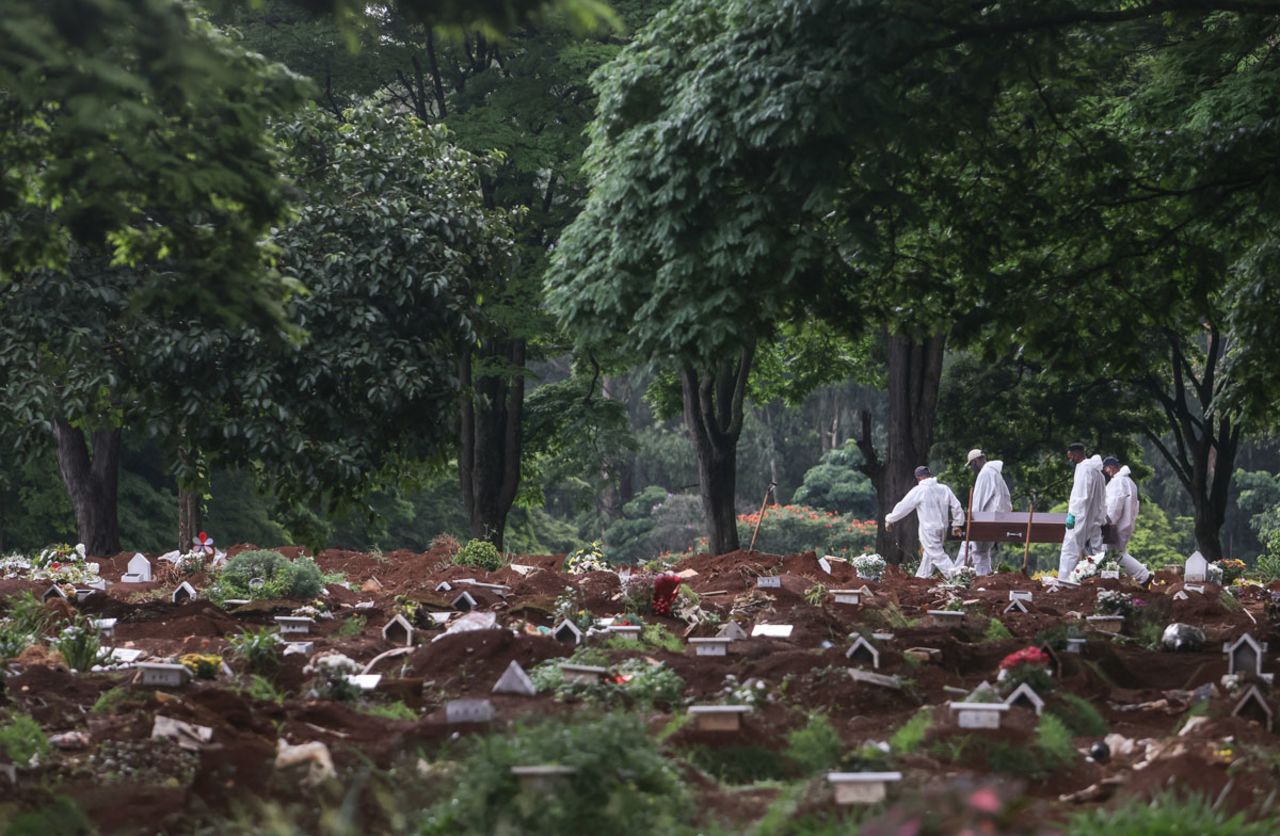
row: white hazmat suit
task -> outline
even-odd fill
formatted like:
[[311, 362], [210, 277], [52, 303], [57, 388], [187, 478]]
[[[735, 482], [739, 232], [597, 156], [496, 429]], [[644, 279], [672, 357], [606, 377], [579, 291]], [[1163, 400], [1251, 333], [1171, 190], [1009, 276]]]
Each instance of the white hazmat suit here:
[[1120, 555], [1119, 564], [1121, 569], [1140, 583], [1145, 583], [1150, 574], [1149, 570], [1127, 552], [1127, 544], [1133, 535], [1139, 510], [1139, 502], [1137, 488], [1131, 477], [1131, 472], [1129, 466], [1123, 466], [1107, 483], [1105, 493], [1107, 522], [1114, 530], [1117, 540], [1115, 546], [1103, 546], [1107, 550], [1113, 550]]
[[[981, 469], [975, 483], [972, 500], [972, 512], [1008, 512], [1012, 510], [1010, 491], [1002, 475], [1003, 461], [987, 461]], [[991, 558], [994, 542], [970, 542], [967, 554], [963, 545], [956, 561], [956, 565], [963, 565], [967, 560], [971, 560], [977, 575], [987, 575], [992, 573]]]
[[938, 482], [935, 477], [929, 477], [918, 482], [890, 512], [885, 519], [886, 523], [895, 523], [915, 511], [918, 519], [918, 528], [923, 554], [916, 578], [927, 578], [931, 576], [935, 568], [947, 576], [953, 565], [942, 547], [948, 528], [963, 525], [965, 517], [963, 508], [950, 488]]
[[1081, 557], [1098, 554], [1103, 549], [1101, 529], [1106, 516], [1105, 495], [1105, 477], [1102, 470], [1102, 458], [1096, 455], [1076, 465], [1068, 508], [1068, 513], [1075, 517], [1074, 527], [1066, 530], [1060, 556], [1058, 575], [1059, 579], [1068, 579]]

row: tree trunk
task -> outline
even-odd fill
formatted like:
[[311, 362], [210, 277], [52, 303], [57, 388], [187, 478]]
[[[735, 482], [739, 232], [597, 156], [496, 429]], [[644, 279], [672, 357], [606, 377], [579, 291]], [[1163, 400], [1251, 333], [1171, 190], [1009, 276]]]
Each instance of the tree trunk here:
[[[1217, 370], [1225, 350], [1224, 341], [1216, 328], [1209, 328], [1206, 337], [1204, 362], [1198, 376], [1178, 334], [1165, 333], [1170, 352], [1172, 394], [1163, 379], [1151, 377], [1144, 381], [1144, 386], [1162, 406], [1166, 420], [1162, 433], [1154, 427], [1147, 428], [1146, 434], [1175, 471], [1194, 508], [1196, 548], [1210, 561], [1224, 557], [1220, 534], [1226, 515], [1240, 437], [1240, 429], [1232, 412], [1215, 403], [1218, 393]], [[1171, 433], [1174, 443], [1171, 448], [1163, 439], [1165, 432]]]
[[739, 546], [735, 503], [736, 491], [736, 450], [743, 423], [745, 393], [754, 354], [754, 342], [741, 350], [735, 363], [723, 362], [713, 370], [697, 370], [687, 364], [681, 367], [681, 378], [685, 421], [697, 458], [701, 499], [706, 519], [709, 551], [716, 555], [737, 550]]
[[463, 350], [460, 362], [460, 377], [464, 392], [461, 409], [459, 472], [471, 537], [492, 541], [499, 549], [503, 548], [506, 519], [516, 496], [521, 473], [522, 427], [524, 389], [525, 341], [513, 339], [489, 341], [479, 350], [488, 368], [500, 363], [507, 367], [500, 372], [472, 379], [472, 349]]
[[888, 407], [886, 434], [887, 446], [883, 462], [872, 444], [870, 413], [864, 409], [860, 413], [862, 428], [856, 442], [864, 458], [860, 470], [870, 478], [876, 490], [879, 525], [876, 550], [890, 563], [898, 564], [917, 555], [919, 549], [918, 528], [913, 519], [904, 520], [890, 531], [885, 530], [883, 520], [892, 507], [915, 485], [914, 468], [925, 463], [933, 442], [937, 403], [946, 339], [941, 333], [920, 341], [897, 334], [886, 336]]
[[202, 514], [201, 491], [185, 487], [179, 482], [178, 491], [178, 529], [179, 551], [186, 553], [192, 549], [193, 543], [202, 527]]
[[119, 428], [97, 430], [92, 433], [92, 454], [88, 448], [83, 431], [73, 427], [65, 419], [57, 418], [53, 426], [59, 468], [75, 514], [78, 536], [89, 556], [112, 556], [120, 551], [120, 537], [117, 506], [121, 435]]

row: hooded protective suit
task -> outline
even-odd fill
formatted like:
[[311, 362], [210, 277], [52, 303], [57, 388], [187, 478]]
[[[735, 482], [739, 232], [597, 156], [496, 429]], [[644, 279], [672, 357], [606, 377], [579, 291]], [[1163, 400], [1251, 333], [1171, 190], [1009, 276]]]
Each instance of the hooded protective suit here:
[[1101, 530], [1106, 514], [1105, 498], [1106, 482], [1102, 469], [1102, 458], [1096, 455], [1076, 465], [1067, 513], [1075, 517], [1074, 527], [1066, 530], [1061, 552], [1058, 575], [1059, 579], [1068, 579], [1082, 555], [1091, 556], [1100, 553], [1103, 547]]
[[[972, 501], [972, 511], [993, 512], [1008, 512], [1012, 510], [1010, 491], [1002, 475], [1003, 461], [987, 461], [978, 474], [975, 484]], [[956, 561], [956, 565], [962, 565], [970, 559], [978, 575], [986, 575], [992, 573], [991, 558], [994, 542], [970, 542], [967, 554], [963, 545]]]
[[1123, 466], [1107, 483], [1105, 492], [1107, 523], [1115, 529], [1117, 544], [1103, 547], [1115, 551], [1120, 555], [1119, 564], [1121, 569], [1140, 583], [1144, 583], [1150, 574], [1149, 570], [1127, 552], [1127, 544], [1133, 535], [1139, 510], [1139, 502], [1137, 488], [1131, 477], [1131, 472], [1129, 466]]
[[916, 576], [920, 578], [930, 577], [935, 568], [947, 575], [953, 565], [943, 549], [943, 543], [948, 527], [963, 525], [965, 517], [963, 508], [950, 488], [938, 482], [936, 478], [931, 477], [918, 482], [890, 512], [885, 519], [886, 523], [896, 523], [914, 511], [918, 519], [918, 528], [923, 554]]

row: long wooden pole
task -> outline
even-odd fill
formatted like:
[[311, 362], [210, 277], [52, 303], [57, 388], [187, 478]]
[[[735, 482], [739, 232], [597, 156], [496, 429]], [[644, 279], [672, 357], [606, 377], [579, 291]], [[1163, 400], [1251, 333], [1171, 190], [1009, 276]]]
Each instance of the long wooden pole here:
[[1025, 538], [1024, 539], [1024, 559], [1022, 569], [1023, 576], [1028, 575], [1029, 551], [1031, 542], [1032, 526], [1035, 507], [1034, 499], [1032, 499], [1028, 515], [1028, 520]]
[[970, 488], [968, 500], [968, 507], [966, 516], [965, 537], [964, 546], [965, 564], [971, 563], [970, 541], [972, 518], [972, 512], [974, 487]]
[[753, 532], [748, 551], [749, 553], [754, 551], [754, 546], [756, 542], [759, 530], [765, 514], [769, 497], [776, 486], [776, 483], [771, 481], [767, 487]]

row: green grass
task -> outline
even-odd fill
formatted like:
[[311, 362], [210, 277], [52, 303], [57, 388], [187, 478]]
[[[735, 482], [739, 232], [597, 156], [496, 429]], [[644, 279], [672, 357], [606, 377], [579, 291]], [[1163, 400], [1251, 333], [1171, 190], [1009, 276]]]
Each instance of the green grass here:
[[830, 721], [825, 715], [814, 713], [809, 715], [806, 725], [789, 733], [787, 737], [787, 746], [784, 753], [801, 771], [807, 774], [830, 769], [839, 763], [844, 747], [840, 738]]
[[91, 707], [90, 712], [96, 714], [116, 714], [124, 707], [132, 703], [142, 704], [143, 700], [140, 696], [126, 688], [119, 686], [108, 689], [101, 694]]
[[1208, 836], [1269, 836], [1280, 831], [1280, 819], [1273, 817], [1251, 822], [1239, 814], [1231, 815], [1214, 807], [1201, 796], [1179, 798], [1172, 794], [1164, 794], [1148, 803], [1134, 799], [1115, 809], [1097, 809], [1076, 813], [1067, 822], [1065, 836]]
[[418, 719], [418, 713], [401, 701], [385, 705], [368, 705], [361, 708], [362, 713], [386, 719], [412, 721]]
[[335, 632], [335, 636], [347, 638], [358, 636], [363, 632], [367, 623], [367, 617], [360, 615], [351, 615], [345, 619]]
[[894, 732], [889, 741], [892, 751], [896, 754], [908, 754], [919, 748], [931, 723], [931, 712], [927, 709], [922, 709]]
[[265, 702], [272, 702], [278, 704], [282, 704], [284, 700], [284, 694], [279, 691], [269, 679], [255, 673], [251, 678], [249, 684], [242, 690], [253, 699]]
[[1048, 711], [1061, 720], [1075, 736], [1101, 736], [1107, 733], [1107, 724], [1103, 717], [1090, 702], [1074, 694], [1065, 691], [1055, 694]]

